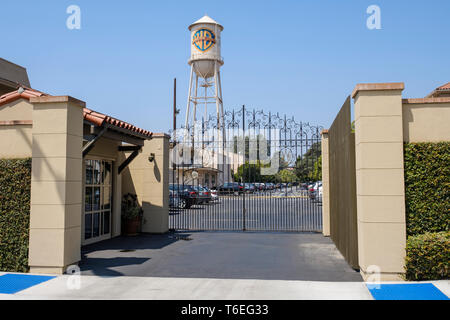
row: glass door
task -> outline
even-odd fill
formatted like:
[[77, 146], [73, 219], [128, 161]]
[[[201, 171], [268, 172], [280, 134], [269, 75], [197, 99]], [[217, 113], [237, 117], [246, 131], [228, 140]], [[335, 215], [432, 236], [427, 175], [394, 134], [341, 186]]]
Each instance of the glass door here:
[[87, 244], [107, 239], [111, 237], [111, 222], [112, 200], [112, 168], [113, 164], [111, 161], [99, 160], [85, 160], [85, 167], [84, 208], [83, 223], [84, 229], [82, 240], [83, 244]]

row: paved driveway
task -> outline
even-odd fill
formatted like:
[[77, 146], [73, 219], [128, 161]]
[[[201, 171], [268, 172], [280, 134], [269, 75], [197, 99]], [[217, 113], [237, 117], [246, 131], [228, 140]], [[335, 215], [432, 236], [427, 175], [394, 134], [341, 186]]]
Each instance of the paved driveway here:
[[321, 234], [307, 233], [208, 232], [177, 232], [160, 235], [141, 235], [137, 237], [120, 237], [83, 247], [80, 266], [83, 274], [88, 275], [113, 276], [164, 277], [239, 279], [283, 280], [335, 281], [362, 281], [359, 273], [350, 268], [329, 238], [325, 238]]

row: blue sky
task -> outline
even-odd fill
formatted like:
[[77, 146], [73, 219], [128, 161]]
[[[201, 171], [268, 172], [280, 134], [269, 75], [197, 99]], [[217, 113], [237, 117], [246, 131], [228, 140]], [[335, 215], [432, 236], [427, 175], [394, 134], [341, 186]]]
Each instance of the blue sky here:
[[[304, 121], [328, 127], [357, 82], [405, 82], [404, 97], [422, 97], [438, 86], [450, 81], [450, 44], [448, 33], [450, 29], [450, 1], [365, 0], [217, 1], [98, 1], [86, 0], [24, 1], [2, 1], [0, 25], [1, 35], [0, 56], [27, 68], [32, 87], [56, 95], [68, 94], [87, 102], [88, 107], [114, 116], [153, 131], [168, 131], [171, 127], [173, 77], [178, 79], [178, 107], [183, 111], [178, 122], [183, 122], [187, 96], [189, 72], [189, 33], [186, 27], [206, 13], [225, 27], [222, 37], [222, 55], [226, 61], [221, 71], [225, 109], [239, 108], [243, 103], [248, 107], [280, 112]], [[81, 30], [66, 29], [66, 8], [73, 3], [81, 8]], [[377, 4], [381, 9], [381, 30], [370, 30], [366, 28], [367, 6]]]

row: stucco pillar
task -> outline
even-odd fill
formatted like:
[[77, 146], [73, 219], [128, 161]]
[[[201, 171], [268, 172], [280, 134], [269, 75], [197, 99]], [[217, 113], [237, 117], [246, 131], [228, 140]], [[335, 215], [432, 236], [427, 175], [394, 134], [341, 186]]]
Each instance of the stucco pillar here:
[[43, 96], [29, 99], [33, 106], [32, 151], [31, 211], [30, 218], [29, 260], [30, 273], [63, 273], [66, 267], [80, 261], [82, 196], [82, 160], [83, 116], [82, 111], [85, 103], [68, 96]]
[[323, 226], [322, 228], [322, 232], [324, 236], [330, 236], [330, 202], [329, 171], [329, 149], [328, 134], [328, 130], [323, 130], [322, 133], [321, 144], [322, 166], [322, 193], [323, 191], [322, 198], [322, 222]]
[[[123, 174], [123, 193], [131, 192], [137, 195], [139, 204], [141, 205], [144, 211], [143, 215], [142, 232], [155, 233], [164, 233], [168, 231], [169, 227], [168, 220], [169, 222], [169, 136], [162, 134], [153, 134], [152, 140], [146, 140], [142, 149], [138, 156], [133, 160]], [[154, 160], [150, 163], [149, 158], [151, 154], [154, 154]]]
[[404, 264], [406, 237], [403, 153], [402, 102], [402, 91], [404, 87], [403, 83], [382, 83], [378, 84], [358, 84], [355, 88], [352, 95], [355, 102], [355, 138], [357, 198], [358, 236], [359, 265], [363, 279], [371, 281], [378, 278], [369, 276], [373, 273], [380, 273], [380, 280], [401, 280], [400, 274], [404, 273]]

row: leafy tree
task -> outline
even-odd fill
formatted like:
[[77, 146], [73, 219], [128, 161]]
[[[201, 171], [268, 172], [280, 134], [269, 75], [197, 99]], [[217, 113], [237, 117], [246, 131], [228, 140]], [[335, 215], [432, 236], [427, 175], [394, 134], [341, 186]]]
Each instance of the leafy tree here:
[[261, 175], [261, 168], [270, 167], [270, 163], [266, 164], [262, 164], [259, 160], [257, 163], [250, 163], [246, 160], [245, 164], [240, 165], [237, 170], [235, 174], [233, 175], [234, 181], [238, 182], [242, 181], [247, 182], [277, 182], [278, 180], [277, 175]]
[[320, 155], [316, 162], [314, 164], [314, 168], [312, 176], [312, 179], [318, 181], [318, 180], [322, 180], [322, 155]]
[[308, 150], [303, 156], [299, 156], [296, 161], [296, 167], [295, 172], [298, 178], [302, 181], [313, 180], [314, 170], [315, 165], [321, 155], [321, 142], [314, 142]]
[[239, 182], [241, 182], [241, 180], [245, 182], [257, 182], [261, 181], [261, 166], [259, 162], [256, 164], [250, 164], [247, 160], [246, 163], [239, 166], [236, 173], [234, 175], [234, 181]]
[[285, 169], [283, 170], [281, 170], [277, 175], [277, 179], [280, 181], [285, 183], [294, 182], [298, 179], [297, 176], [293, 170]]

